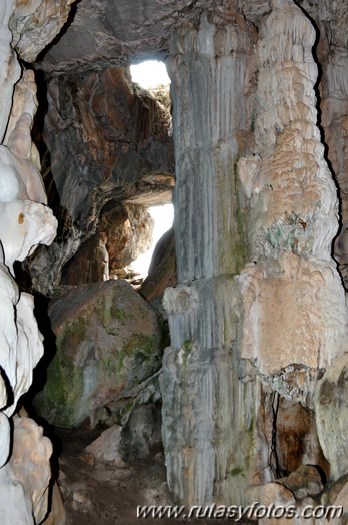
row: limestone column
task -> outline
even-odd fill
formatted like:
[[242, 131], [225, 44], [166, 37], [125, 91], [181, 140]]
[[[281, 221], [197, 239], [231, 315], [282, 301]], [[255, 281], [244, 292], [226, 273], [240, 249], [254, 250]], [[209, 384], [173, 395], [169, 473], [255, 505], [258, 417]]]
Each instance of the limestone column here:
[[[258, 385], [240, 383], [237, 378], [236, 339], [238, 292], [234, 277], [242, 268], [246, 259], [245, 226], [238, 199], [235, 165], [245, 136], [250, 132], [252, 100], [249, 95], [253, 61], [253, 32], [243, 20], [230, 13], [230, 17], [203, 14], [198, 22], [173, 38], [168, 66], [171, 83], [176, 171], [176, 183], [174, 199], [178, 286], [165, 292], [164, 303], [169, 319], [171, 347], [166, 350], [161, 383], [163, 398], [163, 434], [169, 488], [177, 500], [190, 504], [208, 503], [226, 500], [232, 492], [241, 501], [249, 463], [254, 461], [256, 448], [252, 444], [255, 434], [254, 406], [258, 398], [255, 394]], [[248, 411], [243, 408], [244, 401], [253, 408]]]
[[[312, 51], [315, 40], [315, 31], [311, 22], [292, 0], [272, 0], [271, 11], [260, 24], [258, 43], [253, 47], [253, 31], [236, 15], [224, 18], [204, 14], [186, 30], [174, 36], [168, 65], [172, 83], [174, 139], [177, 181], [175, 191], [175, 229], [179, 286], [165, 291], [164, 302], [169, 321], [171, 345], [165, 352], [161, 385], [163, 401], [163, 439], [166, 457], [168, 485], [177, 500], [189, 504], [211, 503], [246, 504], [246, 486], [273, 480], [279, 476], [275, 434], [277, 412], [274, 401], [280, 397], [313, 410], [313, 392], [325, 369], [342, 350], [341, 341], [346, 335], [347, 315], [344, 291], [331, 254], [331, 244], [338, 227], [336, 190], [325, 160], [317, 119], [315, 85], [318, 74]], [[257, 75], [253, 75], [253, 56], [257, 63]], [[248, 138], [246, 147], [241, 137]]]

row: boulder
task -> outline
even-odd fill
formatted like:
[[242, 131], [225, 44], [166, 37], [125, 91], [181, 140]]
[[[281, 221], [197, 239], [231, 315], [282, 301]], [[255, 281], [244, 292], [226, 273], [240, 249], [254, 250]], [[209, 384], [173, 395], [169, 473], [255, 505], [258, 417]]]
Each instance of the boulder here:
[[165, 334], [162, 324], [153, 308], [124, 280], [111, 280], [82, 286], [68, 291], [50, 305], [49, 314], [52, 325], [52, 330], [56, 337], [56, 349], [52, 349], [52, 360], [47, 369], [47, 381], [42, 391], [34, 397], [34, 406], [39, 414], [55, 425], [67, 428], [73, 428], [79, 425], [96, 409], [119, 397], [125, 396], [136, 386], [156, 372], [161, 366], [162, 354], [165, 343]]
[[289, 476], [277, 481], [294, 493], [297, 500], [303, 499], [307, 497], [315, 497], [323, 490], [323, 486], [321, 476], [319, 470], [315, 466], [309, 465], [300, 465], [296, 471], [292, 472]]
[[161, 416], [160, 407], [152, 403], [137, 405], [133, 408], [122, 434], [121, 449], [122, 457], [127, 461], [140, 460], [149, 459], [162, 450], [161, 425]]
[[[175, 237], [173, 226], [160, 238], [154, 250], [149, 269], [147, 278], [144, 281], [140, 289], [140, 293], [150, 302], [156, 307], [161, 301], [163, 297], [164, 291], [167, 287], [175, 287], [177, 283], [176, 266]], [[165, 311], [161, 308], [160, 308], [161, 313]]]
[[120, 447], [122, 426], [116, 424], [106, 430], [94, 441], [85, 449], [86, 455], [92, 455], [95, 460], [106, 463], [111, 463], [118, 467], [125, 467], [125, 464], [122, 459], [120, 453]]

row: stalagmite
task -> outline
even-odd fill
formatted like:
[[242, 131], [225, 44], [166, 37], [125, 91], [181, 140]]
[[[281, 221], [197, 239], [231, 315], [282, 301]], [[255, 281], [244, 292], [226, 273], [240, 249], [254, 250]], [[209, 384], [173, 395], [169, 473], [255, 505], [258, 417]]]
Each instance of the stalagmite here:
[[[324, 149], [317, 124], [316, 98], [314, 88], [318, 74], [312, 51], [316, 33], [311, 22], [291, 0], [273, 0], [271, 14], [262, 20], [253, 62], [251, 29], [240, 21], [237, 28], [225, 18], [222, 31], [218, 15], [201, 16], [199, 27], [173, 39], [169, 62], [174, 110], [173, 120], [177, 181], [175, 188], [178, 286], [165, 292], [164, 303], [169, 319], [171, 346], [165, 354], [162, 382], [163, 408], [163, 433], [169, 487], [178, 500], [191, 504], [216, 502], [245, 503], [248, 496], [244, 489], [249, 485], [271, 481], [280, 476], [275, 437], [278, 395], [312, 409], [315, 389], [325, 370], [343, 350], [342, 341], [347, 335], [347, 311], [344, 292], [331, 252], [331, 244], [338, 228], [336, 190], [324, 157]], [[256, 99], [248, 99], [246, 85], [257, 78]], [[241, 131], [250, 135], [247, 149], [240, 140]]]

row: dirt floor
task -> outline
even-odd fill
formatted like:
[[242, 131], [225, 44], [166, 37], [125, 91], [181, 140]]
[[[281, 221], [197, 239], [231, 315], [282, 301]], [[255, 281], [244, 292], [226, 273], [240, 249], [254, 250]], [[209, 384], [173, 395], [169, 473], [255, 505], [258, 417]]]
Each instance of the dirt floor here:
[[110, 464], [95, 463], [84, 453], [84, 449], [99, 435], [95, 432], [74, 432], [60, 431], [56, 437], [61, 450], [56, 467], [59, 473], [58, 483], [63, 497], [67, 518], [67, 525], [138, 525], [142, 523], [161, 525], [177, 524], [208, 525], [215, 525], [232, 522], [232, 520], [218, 519], [220, 520], [171, 518], [137, 518], [136, 511], [138, 505], [173, 505], [166, 484], [165, 468], [161, 456], [152, 462], [143, 462], [131, 465], [124, 468], [118, 468]]

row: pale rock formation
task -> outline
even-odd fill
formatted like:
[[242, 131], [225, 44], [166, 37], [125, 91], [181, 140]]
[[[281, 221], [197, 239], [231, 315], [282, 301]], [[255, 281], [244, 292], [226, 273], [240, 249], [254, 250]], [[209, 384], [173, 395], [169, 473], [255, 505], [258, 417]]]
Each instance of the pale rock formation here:
[[[47, 512], [47, 495], [50, 472], [49, 460], [52, 450], [50, 442], [42, 436], [42, 429], [29, 419], [15, 421], [12, 429], [7, 418], [11, 417], [16, 409], [19, 397], [28, 390], [32, 379], [32, 371], [43, 353], [42, 339], [33, 314], [33, 298], [26, 294], [20, 294], [12, 275], [14, 261], [24, 259], [40, 242], [51, 243], [55, 235], [57, 222], [52, 213], [46, 206], [47, 200], [38, 167], [39, 163], [36, 149], [32, 147], [30, 133], [36, 106], [33, 72], [25, 72], [14, 91], [14, 85], [19, 79], [21, 70], [13, 46], [13, 35], [8, 26], [18, 12], [16, 1], [4, 0], [0, 7], [0, 85], [1, 89], [0, 108], [0, 240], [1, 249], [0, 272], [1, 295], [0, 312], [0, 363], [1, 369], [0, 394], [1, 425], [0, 440], [0, 521], [5, 524], [16, 523], [27, 524], [40, 523]], [[34, 1], [19, 4], [30, 11], [36, 9], [38, 3]], [[36, 41], [35, 46], [41, 49], [41, 42]], [[60, 27], [57, 22], [56, 32]], [[51, 32], [50, 39], [54, 36]]]
[[15, 10], [9, 22], [9, 26], [13, 36], [13, 40], [12, 45], [23, 59], [28, 62], [33, 62], [41, 51], [49, 44], [65, 23], [68, 17], [71, 5], [76, 0], [33, 0], [29, 1], [15, 0]]
[[154, 310], [125, 280], [110, 280], [105, 282], [94, 283], [69, 290], [49, 306], [49, 314], [53, 332], [56, 337], [56, 353], [52, 358], [47, 370], [47, 380], [43, 389], [34, 399], [34, 405], [38, 412], [51, 423], [62, 427], [73, 428], [80, 424], [97, 409], [117, 398], [131, 395], [132, 389], [157, 372], [160, 367], [164, 344], [164, 334], [160, 319]]
[[[340, 350], [340, 340], [346, 333], [346, 319], [347, 313], [344, 294], [337, 271], [330, 255], [330, 244], [338, 228], [336, 190], [324, 158], [324, 150], [316, 123], [316, 99], [314, 89], [317, 73], [311, 50], [315, 40], [315, 32], [311, 23], [292, 2], [275, 2], [275, 8], [262, 27], [259, 48], [260, 69], [257, 94], [259, 106], [255, 132], [260, 154], [256, 157], [242, 159], [239, 163], [239, 174], [250, 200], [249, 234], [251, 257], [257, 264], [248, 266], [239, 278], [243, 290], [245, 314], [241, 357], [254, 361], [261, 374], [272, 375], [291, 364], [298, 364], [314, 373], [313, 381], [308, 384], [308, 392], [312, 392], [316, 382], [315, 369], [327, 367]], [[281, 327], [280, 337], [275, 336], [274, 326]]]
[[85, 449], [86, 453], [91, 455], [98, 461], [107, 463], [111, 463], [118, 467], [125, 467], [126, 465], [123, 460], [120, 453], [121, 434], [123, 427], [119, 425], [114, 425], [106, 430], [92, 443]]
[[1, 66], [0, 81], [1, 94], [0, 101], [0, 143], [2, 143], [7, 125], [11, 109], [13, 90], [14, 84], [19, 80], [21, 69], [17, 60], [15, 52], [11, 46], [12, 34], [8, 26], [9, 21], [15, 9], [15, 0], [5, 0], [1, 2], [0, 11], [0, 62]]
[[[271, 481], [279, 476], [274, 430], [277, 414], [274, 406], [278, 395], [313, 410], [313, 396], [317, 383], [324, 371], [342, 351], [342, 340], [347, 334], [347, 310], [344, 292], [335, 264], [331, 258], [331, 242], [338, 228], [338, 208], [335, 186], [325, 160], [317, 119], [315, 85], [318, 74], [312, 51], [316, 35], [312, 23], [291, 0], [271, 1], [272, 12], [261, 21], [255, 59], [260, 67], [256, 76], [252, 54], [253, 30], [238, 19], [238, 33], [228, 21], [232, 11], [201, 17], [198, 27], [174, 36], [168, 64], [172, 83], [173, 123], [177, 181], [175, 190], [178, 287], [165, 291], [164, 304], [168, 316], [172, 346], [165, 351], [161, 386], [163, 401], [163, 434], [169, 487], [177, 500], [192, 504], [215, 501], [245, 502], [245, 489], [248, 484]], [[313, 447], [306, 452], [318, 462], [321, 456], [314, 424], [307, 432]], [[241, 191], [236, 199], [239, 186], [232, 174], [239, 153], [237, 171]], [[248, 90], [256, 81], [257, 86], [255, 104]], [[289, 490], [289, 502], [295, 502]], [[250, 135], [254, 126], [254, 141]]]
[[[233, 348], [236, 335], [238, 290], [233, 278], [243, 265], [245, 254], [241, 221], [236, 220], [239, 206], [236, 196], [233, 166], [237, 159], [239, 141], [244, 144], [251, 127], [252, 100], [243, 87], [249, 85], [253, 76], [253, 29], [232, 11], [222, 9], [220, 14], [202, 15], [199, 24], [178, 33], [173, 39], [168, 65], [173, 103], [173, 125], [177, 180], [175, 190], [175, 225], [178, 287], [165, 290], [163, 302], [168, 318], [172, 345], [165, 352], [161, 379], [162, 405], [162, 431], [166, 460], [168, 485], [175, 498], [188, 504], [230, 501], [245, 501], [245, 484], [254, 476], [257, 448], [262, 456], [263, 447], [253, 446], [256, 430], [255, 412], [259, 403], [259, 382], [240, 383]], [[266, 478], [266, 461], [261, 457]], [[229, 409], [233, 398], [234, 410]], [[243, 99], [243, 108], [237, 109]], [[240, 27], [236, 31], [236, 18]]]
[[36, 523], [40, 523], [44, 518], [47, 512], [47, 507], [49, 487], [49, 483], [51, 476], [51, 472], [49, 460], [52, 453], [52, 445], [50, 441], [47, 437], [43, 437], [43, 430], [34, 421], [29, 418], [17, 418], [14, 418], [14, 437], [11, 458], [9, 463], [16, 478], [24, 488], [25, 494], [30, 497], [32, 508]]

